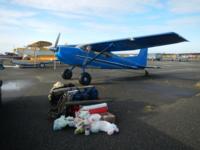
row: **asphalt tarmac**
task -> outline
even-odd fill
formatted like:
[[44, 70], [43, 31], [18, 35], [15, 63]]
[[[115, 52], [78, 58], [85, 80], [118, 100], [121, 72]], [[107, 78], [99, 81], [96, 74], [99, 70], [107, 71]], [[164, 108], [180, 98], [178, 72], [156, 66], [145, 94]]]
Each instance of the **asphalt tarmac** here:
[[121, 133], [110, 136], [105, 133], [92, 134], [88, 136], [82, 135], [73, 135], [73, 129], [67, 128], [57, 132], [52, 131], [52, 123], [47, 118], [47, 114], [49, 107], [47, 95], [54, 82], [59, 81], [66, 83], [72, 83], [79, 85], [77, 81], [80, 73], [79, 69], [75, 70], [73, 79], [69, 81], [63, 81], [60, 75], [65, 67], [59, 67], [55, 72], [53, 68], [41, 69], [31, 69], [7, 68], [0, 72], [0, 77], [3, 81], [2, 92], [2, 106], [0, 109], [0, 149], [5, 150], [74, 150], [100, 150], [104, 149], [109, 150], [113, 149], [118, 150], [124, 149], [145, 150], [196, 150], [200, 149], [200, 67], [199, 62], [156, 62], [152, 65], [160, 65], [162, 69], [155, 69], [149, 70], [151, 76], [145, 77], [143, 71], [117, 70], [88, 70], [91, 74], [93, 78], [92, 84], [96, 86], [100, 93], [101, 99], [108, 98], [113, 99], [113, 103], [109, 103], [109, 110], [117, 116], [117, 123]]

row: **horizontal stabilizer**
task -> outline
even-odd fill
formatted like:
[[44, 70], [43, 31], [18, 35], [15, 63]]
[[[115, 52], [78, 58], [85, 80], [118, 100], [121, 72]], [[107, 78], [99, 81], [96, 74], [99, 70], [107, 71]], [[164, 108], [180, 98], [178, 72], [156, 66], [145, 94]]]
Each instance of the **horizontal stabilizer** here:
[[147, 66], [144, 68], [155, 69], [161, 69], [161, 67], [157, 66]]

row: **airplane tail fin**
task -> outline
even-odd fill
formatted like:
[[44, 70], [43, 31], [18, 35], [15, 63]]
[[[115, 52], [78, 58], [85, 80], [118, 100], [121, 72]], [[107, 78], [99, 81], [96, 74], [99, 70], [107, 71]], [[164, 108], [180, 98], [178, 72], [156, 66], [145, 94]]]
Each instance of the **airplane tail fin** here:
[[148, 48], [145, 48], [141, 49], [137, 57], [137, 61], [139, 61], [137, 63], [142, 66], [146, 66], [147, 64], [147, 58], [148, 52]]
[[126, 59], [133, 62], [137, 65], [141, 67], [146, 67], [147, 63], [148, 48], [143, 48], [141, 49], [140, 50], [140, 51], [138, 55], [133, 57], [126, 57]]

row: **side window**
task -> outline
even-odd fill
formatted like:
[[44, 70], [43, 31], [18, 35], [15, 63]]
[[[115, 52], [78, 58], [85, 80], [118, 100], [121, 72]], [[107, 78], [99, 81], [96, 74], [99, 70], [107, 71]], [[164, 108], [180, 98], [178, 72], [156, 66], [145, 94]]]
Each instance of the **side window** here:
[[112, 57], [112, 53], [106, 52], [102, 54], [104, 55], [103, 56], [107, 58], [108, 58]]
[[[102, 54], [100, 55], [106, 58], [109, 58], [113, 56], [113, 54], [108, 52], [103, 52], [105, 53]], [[97, 55], [100, 53], [95, 51], [94, 50], [94, 54]]]

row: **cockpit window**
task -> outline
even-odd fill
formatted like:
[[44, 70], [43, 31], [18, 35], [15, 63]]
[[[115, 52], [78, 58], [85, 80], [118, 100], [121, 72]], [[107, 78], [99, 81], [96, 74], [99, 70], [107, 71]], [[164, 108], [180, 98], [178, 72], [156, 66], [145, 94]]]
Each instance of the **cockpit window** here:
[[[113, 54], [109, 52], [105, 52], [102, 54], [101, 55], [107, 58], [114, 56], [113, 55]], [[97, 55], [101, 52], [95, 52], [97, 51], [93, 52]]]
[[101, 55], [104, 55], [106, 57], [112, 57], [113, 55], [113, 54], [109, 52], [105, 52]]

